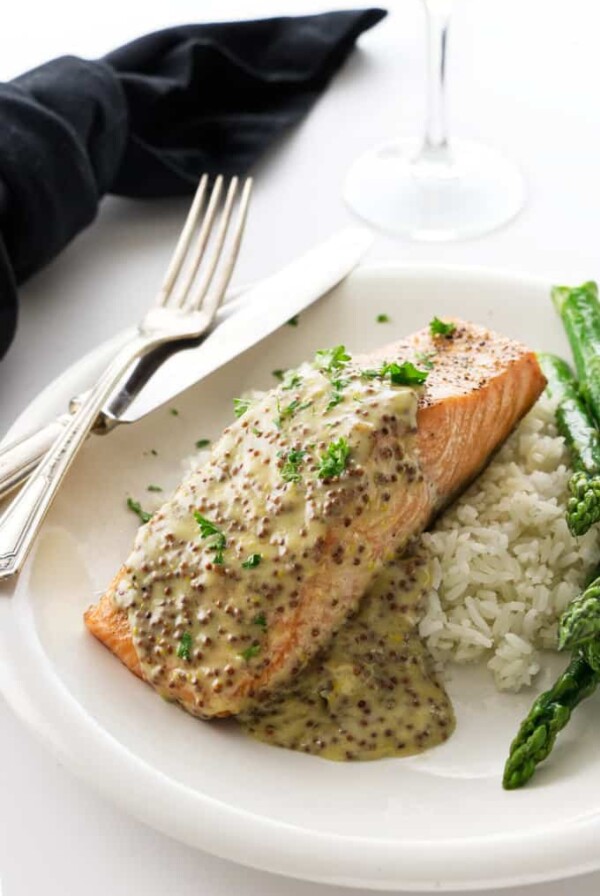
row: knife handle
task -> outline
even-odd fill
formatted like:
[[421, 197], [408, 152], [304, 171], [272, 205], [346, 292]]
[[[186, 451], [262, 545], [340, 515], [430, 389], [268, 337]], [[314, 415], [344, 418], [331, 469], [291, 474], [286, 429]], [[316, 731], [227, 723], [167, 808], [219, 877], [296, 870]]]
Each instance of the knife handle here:
[[0, 449], [0, 500], [24, 482], [49, 450], [63, 430], [66, 424], [71, 418], [71, 414], [63, 414], [36, 432], [31, 433], [16, 441]]

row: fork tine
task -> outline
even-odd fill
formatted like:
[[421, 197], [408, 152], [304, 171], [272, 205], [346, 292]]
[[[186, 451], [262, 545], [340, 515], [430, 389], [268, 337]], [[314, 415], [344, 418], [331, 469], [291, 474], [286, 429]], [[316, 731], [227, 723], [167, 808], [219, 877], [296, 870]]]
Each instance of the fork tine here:
[[198, 309], [206, 296], [212, 280], [223, 249], [239, 181], [238, 176], [231, 177], [214, 242], [211, 246], [210, 256], [206, 263], [192, 296], [188, 295], [184, 306], [187, 311]]
[[[245, 227], [253, 181], [252, 177], [247, 177], [244, 183], [232, 238], [210, 293], [203, 303], [203, 310], [212, 318], [216, 313], [224, 297], [232, 275], [239, 252]], [[201, 295], [198, 301], [202, 301]]]
[[177, 307], [183, 307], [203, 256], [213, 224], [223, 184], [223, 176], [219, 175], [215, 181], [201, 225], [199, 234], [192, 255], [191, 263], [183, 279], [183, 283], [173, 304]]
[[208, 175], [204, 174], [201, 178], [184, 225], [157, 297], [157, 305], [165, 305], [169, 298], [188, 251], [201, 210], [208, 181]]

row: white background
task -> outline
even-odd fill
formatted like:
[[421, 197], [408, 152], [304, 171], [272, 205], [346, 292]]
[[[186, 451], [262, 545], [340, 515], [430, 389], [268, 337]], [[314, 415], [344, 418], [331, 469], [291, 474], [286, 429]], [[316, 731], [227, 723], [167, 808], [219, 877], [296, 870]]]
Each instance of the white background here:
[[[600, 77], [597, 63], [600, 15], [593, 0], [458, 0], [452, 24], [449, 69], [453, 132], [501, 147], [521, 165], [528, 183], [528, 205], [520, 217], [507, 228], [480, 240], [448, 245], [421, 245], [379, 237], [371, 258], [486, 266], [541, 274], [565, 281], [600, 277]], [[5, 896], [63, 896], [83, 892], [88, 896], [197, 896], [276, 896], [341, 896], [353, 892], [290, 881], [241, 868], [177, 844], [121, 814], [62, 769], [0, 700], [0, 872]], [[395, 134], [413, 135], [422, 126], [424, 97], [424, 18], [419, 0], [387, 3], [393, 14], [362, 39], [360, 47], [307, 119], [273, 151], [261, 167], [237, 282], [259, 278], [350, 219], [340, 199], [341, 180], [352, 159], [364, 149]], [[185, 209], [180, 201], [145, 203], [107, 199], [96, 223], [21, 291], [21, 319], [17, 339], [0, 367], [0, 432], [4, 432], [30, 399], [68, 364], [139, 316], [161, 276]], [[176, 23], [308, 11], [352, 5], [335, 2], [200, 0], [146, 0], [92, 3], [22, 0], [4, 9], [0, 34], [0, 79], [7, 79], [62, 52], [94, 57], [144, 32]], [[520, 896], [596, 896], [600, 887], [600, 874], [573, 881], [511, 891]]]

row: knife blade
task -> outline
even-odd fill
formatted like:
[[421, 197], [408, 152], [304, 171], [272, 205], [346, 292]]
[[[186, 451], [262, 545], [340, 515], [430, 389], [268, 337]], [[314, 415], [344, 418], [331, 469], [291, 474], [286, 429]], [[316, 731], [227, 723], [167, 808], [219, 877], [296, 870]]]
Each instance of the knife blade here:
[[[350, 273], [373, 243], [374, 237], [368, 229], [353, 227], [340, 231], [279, 271], [248, 290], [241, 301], [232, 302], [231, 313], [223, 314], [224, 319], [201, 344], [181, 351], [164, 362], [154, 373], [150, 372], [137, 394], [131, 389], [132, 376], [128, 375], [101, 414], [105, 425], [96, 432], [108, 432], [118, 424], [135, 422], [207, 376], [273, 332], [290, 319], [323, 296]], [[69, 415], [63, 414], [38, 431], [0, 449], [0, 498], [23, 483], [61, 431]]]
[[[245, 294], [243, 304], [239, 311], [225, 320], [197, 347], [183, 350], [165, 361], [138, 394], [132, 398], [127, 407], [119, 409], [118, 423], [129, 423], [137, 421], [261, 341], [293, 317], [319, 299], [349, 274], [372, 244], [374, 237], [366, 228], [351, 227], [337, 233], [289, 264], [279, 272], [263, 280]], [[108, 419], [116, 419], [109, 406], [105, 412]]]

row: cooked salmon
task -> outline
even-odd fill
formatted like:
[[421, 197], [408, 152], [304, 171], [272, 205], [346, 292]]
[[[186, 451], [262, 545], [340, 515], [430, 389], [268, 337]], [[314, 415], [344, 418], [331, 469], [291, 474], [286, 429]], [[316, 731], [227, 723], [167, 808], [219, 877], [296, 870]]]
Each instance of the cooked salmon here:
[[209, 461], [187, 477], [171, 499], [139, 530], [133, 551], [100, 601], [84, 614], [88, 629], [134, 673], [202, 719], [236, 714], [301, 671], [357, 607], [365, 591], [391, 554], [424, 528], [479, 472], [538, 397], [546, 384], [534, 354], [523, 345], [476, 325], [456, 320], [452, 334], [432, 337], [429, 328], [366, 356], [350, 357], [342, 346], [318, 354], [314, 362], [289, 373], [278, 387], [251, 402], [237, 404], [240, 415], [213, 447]]

